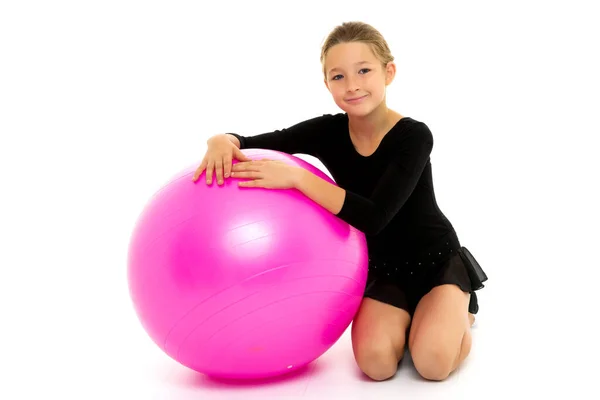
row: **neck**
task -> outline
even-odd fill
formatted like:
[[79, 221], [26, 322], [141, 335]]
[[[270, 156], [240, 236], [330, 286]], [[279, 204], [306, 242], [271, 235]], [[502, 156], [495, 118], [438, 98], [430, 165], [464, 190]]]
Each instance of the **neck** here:
[[390, 129], [390, 125], [395, 116], [396, 113], [391, 110], [384, 104], [374, 110], [368, 115], [360, 117], [355, 117], [349, 116], [349, 128], [352, 136], [359, 140], [370, 141], [378, 139], [379, 137]]

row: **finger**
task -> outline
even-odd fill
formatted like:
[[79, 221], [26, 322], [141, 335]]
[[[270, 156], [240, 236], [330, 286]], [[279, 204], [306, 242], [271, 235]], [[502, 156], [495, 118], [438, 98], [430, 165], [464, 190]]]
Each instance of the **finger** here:
[[223, 183], [223, 163], [222, 159], [217, 159], [217, 161], [215, 163], [215, 171], [218, 185], [222, 185]]
[[256, 179], [261, 179], [264, 177], [257, 171], [239, 171], [241, 172], [236, 172], [232, 173], [232, 177], [238, 178], [243, 179], [241, 178]]
[[203, 160], [200, 165], [196, 170], [193, 176], [193, 180], [195, 183], [203, 172], [207, 165], [206, 160]]
[[229, 156], [225, 156], [223, 161], [224, 173], [224, 177], [227, 178], [229, 177], [231, 173], [232, 163], [232, 158]]
[[238, 182], [238, 186], [243, 187], [262, 187], [262, 181], [260, 180], [250, 180], [246, 181], [242, 181]]
[[209, 161], [206, 170], [206, 182], [207, 184], [211, 184], [212, 183], [214, 167], [214, 161]]
[[233, 165], [232, 166], [232, 175], [234, 171], [258, 171], [260, 166], [253, 162], [240, 162]]

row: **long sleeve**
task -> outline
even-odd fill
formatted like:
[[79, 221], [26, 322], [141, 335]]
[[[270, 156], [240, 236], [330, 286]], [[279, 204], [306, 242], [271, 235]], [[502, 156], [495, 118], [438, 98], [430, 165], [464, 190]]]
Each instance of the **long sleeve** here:
[[328, 114], [300, 122], [290, 127], [283, 129], [251, 136], [244, 136], [237, 133], [229, 133], [237, 138], [240, 142], [240, 149], [255, 148], [274, 150], [290, 154], [307, 154], [316, 157], [319, 143], [323, 140], [323, 136], [329, 132], [331, 127], [332, 116]]
[[342, 208], [337, 216], [368, 235], [375, 235], [385, 228], [406, 202], [416, 186], [427, 163], [433, 146], [433, 137], [426, 125], [420, 125], [410, 130], [397, 144], [397, 154], [387, 167], [384, 173], [380, 178], [375, 189], [370, 197], [364, 197], [347, 190]]

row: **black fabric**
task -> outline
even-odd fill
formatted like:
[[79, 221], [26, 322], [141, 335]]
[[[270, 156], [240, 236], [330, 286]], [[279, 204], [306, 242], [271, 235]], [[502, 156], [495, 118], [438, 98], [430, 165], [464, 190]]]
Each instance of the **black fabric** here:
[[[369, 259], [369, 276], [365, 296], [394, 306], [405, 310], [412, 316], [419, 301], [434, 287], [446, 284], [453, 284], [459, 287], [463, 292], [472, 293], [468, 310], [472, 315], [477, 313], [479, 309], [478, 301], [475, 291], [483, 288], [482, 280], [472, 280], [471, 276], [475, 273], [473, 266], [464, 259], [463, 254], [467, 249], [461, 245], [455, 233], [450, 233], [440, 243], [426, 249], [415, 258]], [[483, 280], [487, 280], [486, 276]]]
[[[437, 281], [454, 280], [469, 292], [480, 288], [470, 282], [468, 267], [461, 258], [444, 260], [428, 258], [425, 254], [436, 248], [438, 253], [452, 250], [455, 255], [460, 246], [454, 228], [437, 204], [433, 185], [431, 157], [434, 142], [432, 133], [426, 124], [409, 117], [404, 117], [385, 135], [376, 151], [371, 156], [364, 156], [356, 151], [350, 137], [347, 113], [328, 114], [303, 121], [285, 129], [249, 136], [231, 133], [239, 139], [242, 148], [258, 148], [276, 150], [291, 154], [307, 154], [319, 159], [331, 174], [337, 185], [346, 190], [343, 207], [336, 216], [365, 233], [367, 239], [369, 255], [372, 260], [380, 260], [379, 264], [372, 264], [384, 270], [383, 262], [394, 269], [401, 263], [410, 264], [414, 275], [425, 276], [424, 281], [405, 280], [416, 285], [414, 290], [405, 284], [405, 289], [411, 291], [407, 296], [412, 299], [435, 281], [431, 274], [440, 273], [442, 266], [447, 264], [457, 273], [446, 272], [447, 276], [438, 276]], [[425, 268], [425, 263], [433, 263], [437, 268]], [[460, 269], [467, 277], [460, 276]], [[420, 261], [423, 268], [417, 268]]]

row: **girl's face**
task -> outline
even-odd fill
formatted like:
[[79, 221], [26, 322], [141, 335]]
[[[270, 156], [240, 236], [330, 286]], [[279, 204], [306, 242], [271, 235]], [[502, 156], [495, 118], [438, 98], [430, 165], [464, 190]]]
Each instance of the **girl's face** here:
[[325, 83], [335, 102], [341, 109], [350, 115], [357, 116], [363, 116], [367, 115], [380, 105], [385, 99], [386, 86], [392, 81], [395, 71], [394, 63], [389, 63], [385, 68], [373, 53], [368, 45], [364, 43], [354, 42], [352, 43], [341, 43], [330, 48], [325, 61]]

